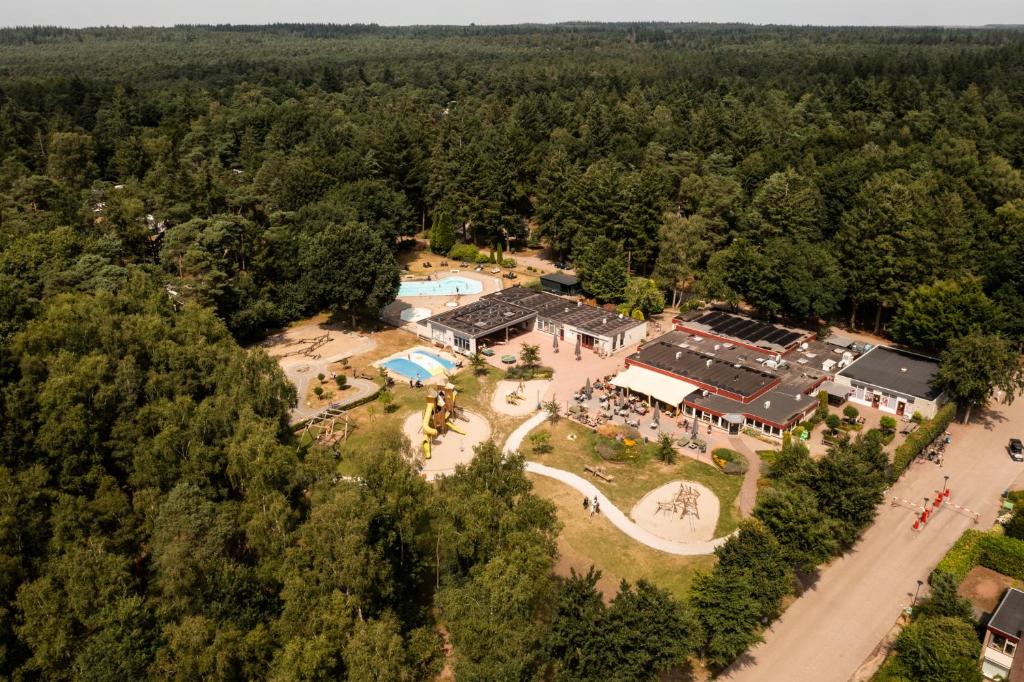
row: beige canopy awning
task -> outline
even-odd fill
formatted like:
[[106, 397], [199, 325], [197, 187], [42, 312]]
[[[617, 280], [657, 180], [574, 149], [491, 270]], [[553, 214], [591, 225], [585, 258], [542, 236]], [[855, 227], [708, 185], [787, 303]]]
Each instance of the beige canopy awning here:
[[613, 385], [646, 395], [672, 406], [676, 407], [680, 406], [686, 396], [699, 389], [698, 387], [683, 380], [658, 373], [632, 364], [610, 381]]

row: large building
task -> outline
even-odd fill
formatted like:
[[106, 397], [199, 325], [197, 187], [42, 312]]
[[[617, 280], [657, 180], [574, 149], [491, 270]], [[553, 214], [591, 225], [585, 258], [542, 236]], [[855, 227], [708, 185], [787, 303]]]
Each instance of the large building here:
[[424, 335], [442, 345], [462, 354], [473, 355], [482, 345], [497, 341], [507, 341], [513, 334], [532, 329], [558, 336], [560, 341], [604, 354], [612, 354], [638, 343], [646, 336], [646, 323], [635, 319], [546, 292], [515, 286], [482, 297], [473, 303], [446, 311], [423, 320], [420, 324]]
[[884, 346], [875, 346], [847, 366], [837, 371], [835, 377], [836, 383], [847, 388], [847, 397], [852, 402], [872, 407], [899, 416], [917, 414], [930, 419], [946, 400], [944, 394], [932, 385], [938, 369], [938, 359], [907, 351]]

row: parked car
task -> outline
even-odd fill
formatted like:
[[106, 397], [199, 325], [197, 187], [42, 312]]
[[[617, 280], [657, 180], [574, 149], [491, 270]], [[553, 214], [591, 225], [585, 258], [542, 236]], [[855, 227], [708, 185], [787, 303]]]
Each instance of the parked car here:
[[1024, 444], [1019, 438], [1010, 438], [1008, 446], [1008, 450], [1012, 459], [1019, 462], [1024, 461]]

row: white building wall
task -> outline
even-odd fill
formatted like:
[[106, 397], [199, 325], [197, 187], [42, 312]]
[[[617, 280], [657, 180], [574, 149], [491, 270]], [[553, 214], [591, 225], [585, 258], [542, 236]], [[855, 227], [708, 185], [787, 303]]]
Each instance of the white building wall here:
[[899, 403], [904, 403], [903, 416], [910, 418], [917, 411], [925, 420], [934, 417], [942, 402], [928, 400], [916, 397], [912, 399], [897, 394], [878, 387], [869, 387], [865, 385], [855, 385], [852, 379], [843, 375], [835, 375], [834, 380], [837, 384], [847, 387], [849, 392], [848, 399], [851, 403], [868, 407], [874, 407], [874, 399], [878, 396], [878, 404], [877, 409], [882, 412], [895, 415], [899, 412]]

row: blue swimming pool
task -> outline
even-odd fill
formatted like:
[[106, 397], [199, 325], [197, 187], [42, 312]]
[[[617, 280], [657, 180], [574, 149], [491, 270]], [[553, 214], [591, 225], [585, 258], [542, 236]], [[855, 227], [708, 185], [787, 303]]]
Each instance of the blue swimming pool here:
[[459, 276], [450, 276], [442, 279], [430, 281], [414, 281], [401, 283], [398, 297], [437, 296], [480, 293], [484, 287], [480, 281]]
[[382, 363], [388, 370], [409, 379], [418, 379], [425, 380], [431, 377], [440, 375], [454, 368], [456, 364], [451, 361], [433, 354], [418, 350], [410, 353], [405, 357], [396, 357]]

